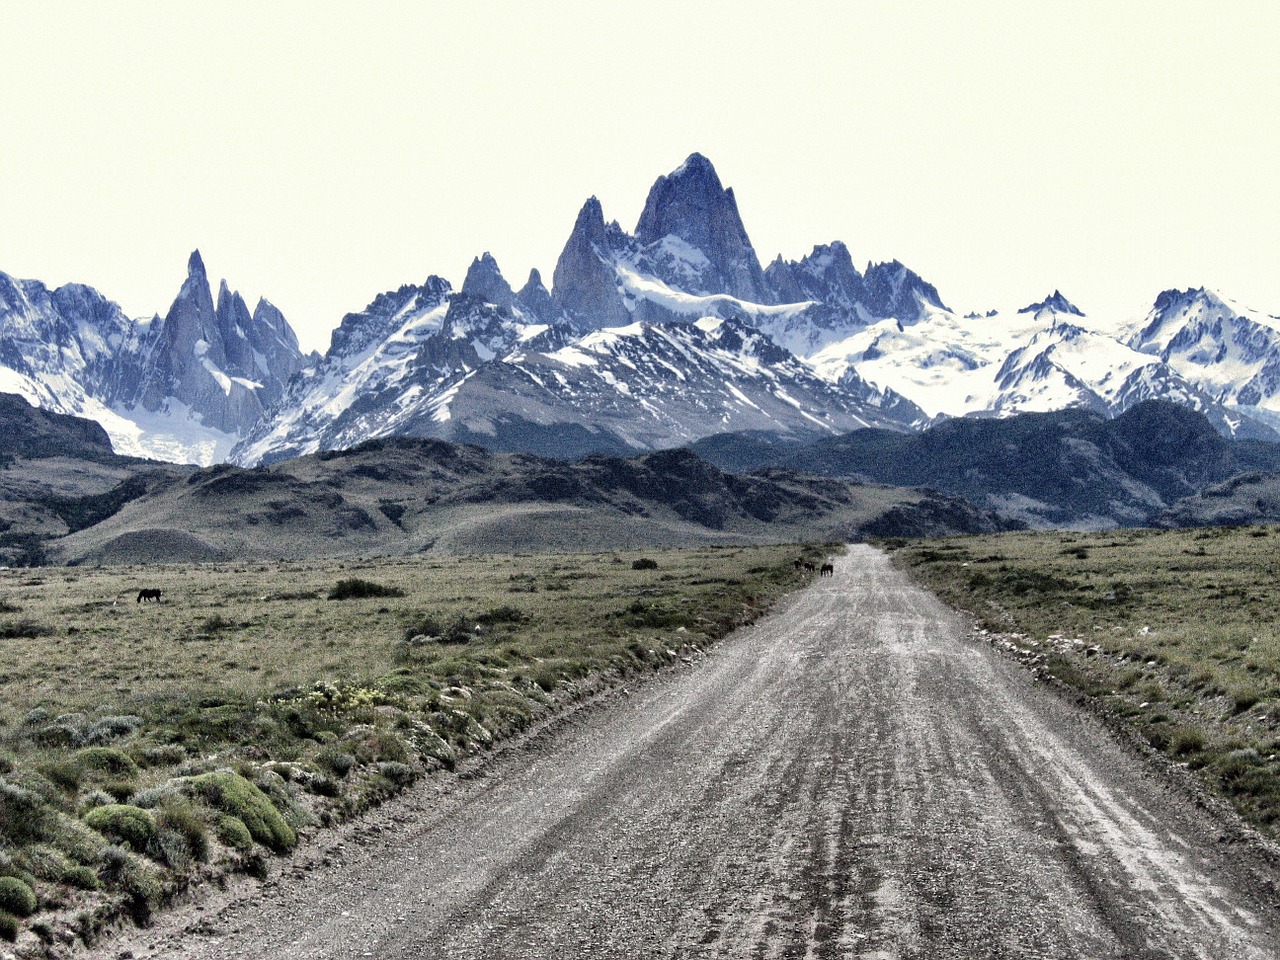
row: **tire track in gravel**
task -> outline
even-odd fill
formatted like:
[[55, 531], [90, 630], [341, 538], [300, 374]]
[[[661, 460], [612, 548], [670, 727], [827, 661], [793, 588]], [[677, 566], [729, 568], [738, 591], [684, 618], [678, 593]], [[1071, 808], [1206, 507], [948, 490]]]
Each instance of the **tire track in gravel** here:
[[1264, 960], [1280, 956], [1275, 867], [1239, 849], [1223, 849], [1214, 822], [1113, 740], [1097, 721], [969, 637], [964, 623], [868, 547], [853, 547], [830, 578], [817, 581], [761, 622], [723, 642], [701, 665], [660, 679], [489, 765], [471, 779], [437, 777], [323, 845], [315, 866], [265, 888], [247, 881], [199, 906], [182, 907], [149, 931], [129, 932], [92, 954], [200, 958], [668, 958], [1221, 958]]

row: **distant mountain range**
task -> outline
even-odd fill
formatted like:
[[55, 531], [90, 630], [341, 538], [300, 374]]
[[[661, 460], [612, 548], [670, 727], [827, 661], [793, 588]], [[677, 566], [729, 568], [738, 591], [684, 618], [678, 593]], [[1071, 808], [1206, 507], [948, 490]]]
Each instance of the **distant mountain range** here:
[[1280, 522], [1280, 444], [1222, 438], [1204, 416], [1167, 401], [1147, 401], [1113, 419], [1086, 410], [947, 421], [917, 434], [871, 428], [807, 443], [780, 441], [772, 434], [717, 435], [694, 446], [628, 457], [595, 454], [570, 462], [421, 438], [386, 438], [252, 468], [223, 464], [202, 469], [116, 455], [96, 422], [34, 408], [18, 396], [0, 394], [0, 564], [99, 563], [548, 550], [605, 550], [632, 547], [949, 535], [1029, 527], [1175, 526]]
[[249, 469], [224, 464], [201, 469], [123, 457], [113, 453], [101, 427], [91, 421], [34, 408], [18, 396], [0, 394], [0, 562], [10, 565], [159, 562], [512, 551], [569, 551], [803, 540], [858, 539], [875, 534], [938, 535], [1008, 529], [1012, 523], [952, 496], [771, 470], [745, 477], [723, 472], [685, 449], [625, 458], [597, 455], [570, 462], [417, 438], [389, 438]]
[[[860, 481], [936, 489], [1035, 527], [1109, 528], [1117, 526], [1194, 525], [1194, 517], [1206, 515], [1186, 501], [1242, 473], [1259, 482], [1280, 470], [1280, 444], [1248, 440], [1230, 441], [1221, 436], [1204, 416], [1171, 401], [1144, 401], [1112, 420], [1089, 408], [1000, 418], [957, 418], [915, 434], [871, 429], [802, 444], [780, 443], [766, 435], [721, 435], [693, 444], [693, 451], [723, 469], [743, 472], [767, 467]], [[1235, 500], [1229, 523], [1259, 522], [1271, 519], [1271, 514]]]
[[303, 355], [285, 317], [264, 299], [252, 311], [224, 280], [214, 298], [201, 256], [194, 252], [177, 297], [165, 315], [133, 321], [103, 295], [81, 284], [57, 288], [0, 274], [0, 390], [16, 393], [48, 410], [90, 417], [102, 424], [118, 452], [183, 462], [262, 464], [391, 436], [415, 436], [474, 442], [495, 450], [567, 457], [671, 448], [723, 433], [747, 433], [785, 443], [835, 437], [866, 427], [911, 433], [944, 419], [1083, 409], [1111, 418], [1149, 399], [1168, 399], [1203, 413], [1224, 437], [1276, 439], [1280, 416], [1280, 320], [1203, 289], [1163, 291], [1145, 316], [1094, 320], [1058, 292], [1015, 312], [960, 315], [947, 307], [936, 288], [898, 261], [855, 267], [844, 243], [823, 243], [798, 262], [777, 258], [762, 268], [734, 199], [707, 158], [695, 154], [654, 184], [633, 233], [606, 219], [594, 196], [579, 211], [547, 289], [537, 269], [517, 291], [487, 253], [475, 259], [459, 290], [438, 276], [377, 295], [364, 310], [345, 314], [324, 355]]

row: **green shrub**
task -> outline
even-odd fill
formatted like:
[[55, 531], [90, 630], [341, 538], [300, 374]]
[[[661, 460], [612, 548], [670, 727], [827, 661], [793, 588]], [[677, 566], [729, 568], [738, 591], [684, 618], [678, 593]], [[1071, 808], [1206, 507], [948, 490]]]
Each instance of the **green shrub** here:
[[428, 615], [417, 618], [406, 627], [403, 636], [404, 642], [408, 643], [421, 636], [436, 638], [440, 637], [443, 632], [444, 628], [440, 621], [434, 617]]
[[1176, 756], [1180, 757], [1200, 752], [1205, 748], [1205, 736], [1199, 729], [1192, 727], [1184, 727], [1173, 732], [1169, 738], [1169, 749]]
[[84, 735], [85, 742], [93, 744], [105, 743], [125, 737], [137, 731], [143, 725], [140, 717], [132, 715], [121, 716], [106, 716], [93, 723]]
[[37, 839], [43, 834], [50, 811], [43, 798], [33, 790], [26, 787], [0, 780], [0, 837], [19, 843]]
[[63, 876], [63, 881], [79, 889], [93, 891], [101, 888], [101, 884], [95, 871], [86, 866], [72, 865]]
[[41, 879], [52, 882], [60, 882], [72, 865], [65, 854], [59, 850], [46, 844], [32, 844], [23, 851], [23, 859], [32, 874]]
[[171, 801], [161, 808], [156, 818], [156, 834], [148, 846], [148, 852], [179, 873], [186, 872], [196, 863], [207, 860], [209, 853], [209, 841], [206, 825], [197, 811], [188, 803]]
[[385, 761], [378, 764], [377, 769], [379, 774], [398, 787], [405, 787], [411, 784], [417, 777], [417, 773], [414, 768], [405, 763], [393, 761]]
[[345, 778], [358, 761], [355, 756], [332, 745], [321, 749], [316, 755], [315, 759], [316, 763], [338, 778]]
[[130, 756], [115, 748], [104, 746], [91, 746], [78, 751], [70, 757], [70, 762], [78, 767], [86, 778], [92, 779], [96, 774], [116, 778], [133, 778], [140, 772], [137, 764]]
[[631, 563], [631, 570], [653, 570], [658, 569], [658, 563], [654, 560], [650, 558], [638, 558]]
[[0, 622], [0, 640], [31, 639], [53, 634], [52, 628], [29, 618]]
[[156, 820], [150, 812], [141, 808], [125, 804], [110, 804], [88, 810], [83, 819], [86, 824], [109, 838], [122, 842], [139, 851], [143, 850], [156, 833]]
[[219, 838], [225, 845], [233, 849], [241, 851], [249, 850], [253, 844], [253, 839], [246, 825], [236, 816], [224, 814], [217, 820], [217, 830]]
[[253, 839], [279, 853], [294, 847], [297, 840], [296, 833], [268, 798], [259, 788], [239, 774], [229, 770], [222, 770], [195, 776], [189, 781], [190, 789], [216, 809], [239, 818], [248, 829]]
[[503, 605], [489, 610], [478, 617], [476, 622], [488, 625], [503, 623], [521, 623], [526, 619], [524, 613], [519, 609], [510, 605]]
[[50, 819], [48, 833], [50, 842], [65, 853], [75, 862], [81, 864], [95, 864], [108, 843], [102, 836], [77, 818], [61, 813], [55, 813]]
[[20, 927], [18, 919], [6, 911], [0, 910], [0, 937], [10, 942], [16, 942]]
[[389, 597], [404, 597], [404, 591], [398, 588], [390, 587], [371, 581], [359, 578], [347, 578], [339, 581], [329, 592], [328, 599], [333, 600], [338, 600]]
[[21, 917], [29, 916], [36, 911], [37, 899], [33, 890], [28, 884], [15, 877], [7, 876], [0, 878], [0, 910]]
[[237, 626], [234, 622], [219, 614], [215, 614], [208, 617], [201, 623], [199, 628], [200, 632], [207, 634], [214, 634]]

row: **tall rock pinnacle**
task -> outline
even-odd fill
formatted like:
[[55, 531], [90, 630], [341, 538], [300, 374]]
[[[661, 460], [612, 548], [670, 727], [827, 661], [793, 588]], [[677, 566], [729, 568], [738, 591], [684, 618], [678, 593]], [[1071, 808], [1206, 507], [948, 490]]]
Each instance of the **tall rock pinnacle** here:
[[628, 324], [631, 318], [618, 292], [608, 234], [599, 200], [592, 195], [580, 210], [572, 232], [557, 262], [553, 276], [553, 294], [555, 306], [577, 322], [596, 327]]
[[697, 249], [710, 263], [700, 276], [704, 293], [727, 293], [746, 300], [764, 302], [768, 299], [767, 288], [758, 258], [743, 226], [732, 189], [724, 189], [711, 161], [695, 152], [672, 173], [658, 178], [651, 189], [636, 228], [636, 237], [642, 245], [651, 246], [671, 235]]

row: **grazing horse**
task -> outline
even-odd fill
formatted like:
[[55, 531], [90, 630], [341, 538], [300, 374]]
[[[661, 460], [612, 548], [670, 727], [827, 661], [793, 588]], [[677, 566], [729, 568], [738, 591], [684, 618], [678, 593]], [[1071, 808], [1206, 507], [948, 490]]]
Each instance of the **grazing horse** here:
[[820, 576], [834, 576], [834, 567], [832, 563], [828, 562], [822, 565], [820, 569]]
[[810, 573], [814, 572], [816, 568], [813, 564], [809, 562], [805, 562], [803, 565], [805, 571]]
[[161, 590], [157, 588], [142, 588], [137, 595], [137, 602], [140, 603], [146, 600], [153, 600], [158, 603], [161, 601]]

